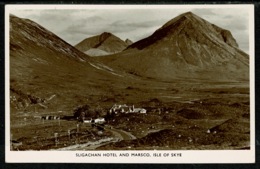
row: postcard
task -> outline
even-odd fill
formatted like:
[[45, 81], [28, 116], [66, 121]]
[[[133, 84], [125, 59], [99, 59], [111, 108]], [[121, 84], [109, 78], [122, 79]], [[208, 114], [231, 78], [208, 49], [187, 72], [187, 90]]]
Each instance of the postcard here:
[[7, 163], [99, 163], [255, 163], [255, 139], [254, 32], [254, 5], [90, 5], [53, 5], [6, 5], [5, 10], [5, 70], [6, 142], [5, 146]]

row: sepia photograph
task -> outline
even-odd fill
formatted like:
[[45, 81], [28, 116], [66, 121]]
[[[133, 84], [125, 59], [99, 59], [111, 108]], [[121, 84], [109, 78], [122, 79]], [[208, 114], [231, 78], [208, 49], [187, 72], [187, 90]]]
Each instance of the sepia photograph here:
[[[254, 162], [254, 116], [254, 5], [87, 5], [7, 5], [5, 18], [6, 52], [6, 150], [8, 161], [13, 162], [23, 159], [33, 160], [29, 157], [43, 153], [48, 159], [36, 159], [42, 161], [55, 160], [64, 152], [76, 160], [88, 162], [109, 160], [113, 162], [155, 163], [154, 158], [159, 163], [173, 163], [187, 161], [188, 157], [192, 163], [198, 157], [198, 162], [213, 153], [221, 161]], [[229, 153], [237, 156], [232, 158], [220, 155]], [[21, 158], [15, 158], [18, 154]]]

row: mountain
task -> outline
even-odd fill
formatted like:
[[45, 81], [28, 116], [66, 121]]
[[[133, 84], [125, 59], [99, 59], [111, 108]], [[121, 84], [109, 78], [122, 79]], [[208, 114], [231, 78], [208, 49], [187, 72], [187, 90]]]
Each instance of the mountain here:
[[76, 45], [75, 46], [77, 49], [91, 56], [95, 56], [106, 55], [112, 54], [120, 52], [126, 48], [129, 45], [130, 41], [125, 42], [116, 36], [110, 33], [106, 32], [103, 33], [99, 35], [87, 38], [82, 41]]
[[230, 31], [221, 28], [209, 22], [190, 12], [187, 12], [176, 17], [165, 24], [150, 36], [135, 43], [127, 47], [127, 49], [120, 53], [112, 56], [97, 58], [101, 61], [110, 66], [139, 76], [151, 78], [167, 80], [180, 79], [194, 79], [220, 81], [227, 81], [248, 80], [249, 76], [249, 56], [238, 48], [238, 44], [232, 35]]
[[52, 96], [56, 96], [51, 101], [47, 107], [51, 107], [55, 110], [61, 108], [72, 110], [75, 105], [89, 102], [93, 99], [96, 102], [95, 98], [100, 98], [100, 94], [104, 97], [107, 93], [111, 93], [106, 86], [112, 81], [117, 82], [121, 77], [106, 66], [91, 59], [92, 58], [81, 52], [51, 32], [47, 30], [38, 24], [30, 20], [17, 17], [13, 15], [10, 15], [10, 88], [11, 96], [15, 97], [15, 105], [22, 105], [20, 107], [30, 107], [34, 104], [42, 104]]

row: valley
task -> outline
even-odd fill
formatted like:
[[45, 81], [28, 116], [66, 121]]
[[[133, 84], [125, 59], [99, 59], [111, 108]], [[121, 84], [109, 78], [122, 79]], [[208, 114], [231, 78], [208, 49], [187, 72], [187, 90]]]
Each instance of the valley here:
[[[23, 150], [39, 150], [63, 148], [75, 145], [69, 150], [78, 149], [87, 150], [91, 149], [102, 150], [113, 150], [172, 149], [237, 149], [246, 147], [249, 148], [250, 124], [249, 94], [248, 88], [240, 83], [211, 85], [209, 82], [207, 89], [205, 82], [203, 87], [199, 88], [189, 88], [186, 83], [185, 89], [176, 87], [173, 92], [168, 83], [160, 83], [165, 87], [158, 88], [158, 82], [155, 82], [157, 89], [133, 86], [134, 89], [123, 89], [113, 96], [96, 96], [104, 99], [98, 101], [98, 107], [101, 109], [106, 120], [105, 124], [101, 128], [80, 122], [76, 118], [55, 120], [45, 120], [34, 117], [37, 116], [55, 115], [60, 117], [65, 116], [73, 116], [73, 111], [67, 111], [66, 105], [55, 105], [58, 111], [43, 108], [36, 111], [33, 108], [27, 112], [12, 112], [11, 117], [11, 131], [14, 140], [24, 143], [16, 149]], [[119, 104], [135, 105], [137, 107], [142, 107], [147, 110], [147, 114], [119, 114], [112, 116], [107, 116], [109, 110], [114, 103]], [[54, 133], [59, 133], [59, 142], [57, 148], [55, 145]], [[96, 104], [94, 99], [85, 102], [94, 109]], [[81, 126], [78, 135], [79, 143], [77, 141], [77, 125]], [[134, 136], [134, 140], [129, 137], [123, 133], [127, 132]], [[71, 139], [69, 143], [68, 130], [71, 130]], [[55, 103], [55, 97], [49, 104], [51, 105]], [[94, 146], [90, 146], [88, 142], [93, 142]], [[73, 104], [77, 105], [76, 99]], [[231, 123], [226, 126], [225, 122]], [[108, 139], [103, 142], [99, 140]], [[175, 85], [179, 87], [181, 83]], [[87, 144], [86, 147], [81, 145]], [[215, 132], [214, 127], [217, 128]], [[222, 128], [217, 126], [223, 126]]]
[[[175, 150], [250, 149], [250, 116], [249, 56], [238, 48], [238, 45], [230, 32], [206, 21], [193, 13], [187, 12], [169, 21], [148, 37], [134, 43], [129, 40], [124, 41], [108, 32], [85, 39], [76, 46], [72, 46], [54, 34], [33, 21], [10, 15], [10, 135], [11, 149], [15, 151], [65, 150]], [[125, 105], [129, 110], [115, 113], [111, 108], [115, 105]], [[94, 122], [103, 118], [105, 122]]]

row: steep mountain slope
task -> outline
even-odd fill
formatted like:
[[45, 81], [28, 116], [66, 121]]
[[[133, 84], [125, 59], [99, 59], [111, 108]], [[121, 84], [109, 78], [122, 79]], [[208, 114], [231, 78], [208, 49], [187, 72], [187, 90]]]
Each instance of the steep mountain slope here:
[[[86, 62], [91, 59], [88, 56], [77, 50], [61, 39], [55, 35], [39, 25], [32, 21], [27, 19], [22, 19], [12, 15], [10, 17], [10, 49], [11, 77], [19, 74], [19, 72], [13, 72], [16, 71], [20, 71], [19, 68], [30, 69], [30, 66], [36, 65], [41, 67], [53, 66], [61, 66], [68, 65], [68, 62], [76, 62], [74, 63]], [[22, 71], [24, 73], [30, 73], [28, 70], [28, 72]]]
[[192, 78], [197, 79], [229, 81], [236, 80], [248, 80], [249, 74], [249, 56], [238, 48], [238, 46], [230, 31], [221, 28], [213, 24], [212, 24], [192, 13], [188, 12], [181, 15], [171, 20], [164, 25], [150, 36], [131, 45], [127, 49], [120, 53], [115, 55], [98, 58], [105, 63], [113, 67], [115, 67], [136, 75], [147, 77], [166, 80], [180, 78]]
[[125, 49], [128, 45], [129, 41], [127, 42], [124, 41], [112, 34], [107, 32], [102, 33], [102, 34], [88, 38], [87, 38], [76, 45], [75, 46], [76, 48], [85, 53], [90, 55], [91, 56], [96, 56], [112, 54], [120, 52]]
[[56, 96], [51, 102], [50, 107], [54, 108], [55, 110], [63, 107], [71, 110], [76, 105], [82, 102], [85, 103], [97, 97], [111, 93], [107, 87], [105, 87], [111, 80], [115, 81], [120, 80], [120, 76], [107, 67], [95, 61], [91, 60], [91, 58], [73, 47], [49, 31], [34, 22], [27, 19], [22, 19], [12, 15], [10, 17], [10, 88], [11, 96], [15, 96], [14, 100], [20, 102], [26, 107], [29, 107], [34, 104], [41, 103], [51, 96]]

